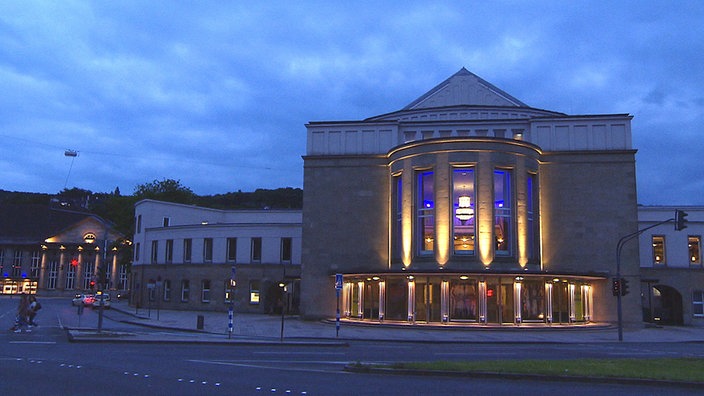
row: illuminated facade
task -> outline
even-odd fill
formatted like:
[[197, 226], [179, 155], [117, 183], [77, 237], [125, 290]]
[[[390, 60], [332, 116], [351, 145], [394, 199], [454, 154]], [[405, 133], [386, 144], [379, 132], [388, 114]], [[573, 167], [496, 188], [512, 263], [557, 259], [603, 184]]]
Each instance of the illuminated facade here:
[[[616, 321], [616, 307], [610, 280], [615, 273], [614, 249], [619, 237], [637, 231], [637, 212], [634, 150], [631, 145], [630, 114], [572, 115], [532, 108], [470, 72], [464, 68], [401, 110], [359, 121], [310, 122], [307, 126], [307, 151], [304, 162], [302, 313], [307, 318], [334, 317], [337, 306], [334, 274], [343, 274], [340, 303], [343, 318], [377, 321], [402, 321], [426, 323], [522, 324], [526, 323], [567, 324]], [[637, 283], [639, 278], [638, 251], [635, 246], [624, 249], [621, 274]], [[633, 292], [623, 298], [625, 322], [641, 321], [640, 298]]]
[[21, 205], [3, 204], [0, 208], [0, 290], [1, 294], [40, 293], [45, 296], [64, 296], [87, 290], [99, 288], [99, 283], [103, 278], [103, 270], [107, 286], [106, 290], [126, 292], [128, 285], [129, 253], [120, 261], [121, 254], [126, 246], [124, 236], [113, 229], [112, 225], [99, 217], [89, 213], [53, 208], [48, 205]]

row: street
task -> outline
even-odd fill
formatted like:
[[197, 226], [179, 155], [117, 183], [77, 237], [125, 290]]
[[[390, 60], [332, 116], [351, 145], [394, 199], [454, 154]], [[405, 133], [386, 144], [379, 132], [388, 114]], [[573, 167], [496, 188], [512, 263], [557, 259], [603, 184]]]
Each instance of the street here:
[[[40, 326], [31, 333], [16, 334], [6, 330], [0, 334], [0, 389], [18, 394], [124, 395], [161, 394], [179, 395], [214, 394], [260, 395], [264, 394], [309, 395], [370, 395], [473, 394], [483, 392], [489, 394], [539, 394], [547, 392], [569, 392], [574, 395], [613, 394], [699, 394], [696, 389], [608, 384], [488, 379], [424, 376], [366, 374], [346, 372], [342, 369], [348, 363], [428, 360], [545, 359], [566, 359], [586, 357], [627, 358], [666, 357], [704, 357], [704, 345], [695, 343], [519, 344], [506, 343], [486, 344], [442, 344], [351, 341], [347, 347], [248, 346], [189, 344], [70, 343], [60, 325], [77, 319], [77, 308], [70, 306], [70, 299], [42, 299], [43, 308], [38, 315]], [[4, 296], [0, 300], [0, 319], [7, 329], [11, 326], [17, 300]], [[118, 313], [106, 311], [104, 328], [129, 330], [133, 325], [113, 321]], [[86, 308], [81, 317], [82, 326], [97, 324], [97, 313]], [[156, 333], [167, 333], [173, 330], [153, 329]]]

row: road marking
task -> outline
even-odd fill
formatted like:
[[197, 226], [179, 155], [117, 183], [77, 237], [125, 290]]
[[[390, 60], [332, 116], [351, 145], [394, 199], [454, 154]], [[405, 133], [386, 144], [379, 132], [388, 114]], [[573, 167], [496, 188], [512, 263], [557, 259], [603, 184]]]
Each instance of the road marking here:
[[[326, 373], [347, 374], [352, 374], [346, 371], [332, 370], [310, 369], [294, 368], [286, 367], [270, 366], [258, 364], [251, 364], [228, 362], [217, 361], [197, 360], [187, 360], [191, 362], [198, 363], [221, 365], [252, 368], [267, 369], [281, 370], [285, 371], [308, 372]], [[287, 361], [281, 361], [281, 363], [291, 363], [293, 362]], [[310, 362], [294, 362], [297, 363], [312, 363]], [[333, 362], [320, 362], [329, 364]], [[349, 362], [345, 362], [346, 365]]]
[[254, 351], [253, 354], [266, 355], [322, 355], [344, 355], [347, 353], [343, 352], [276, 352], [268, 351], [260, 352]]
[[56, 344], [56, 342], [52, 341], [9, 341], [10, 344]]

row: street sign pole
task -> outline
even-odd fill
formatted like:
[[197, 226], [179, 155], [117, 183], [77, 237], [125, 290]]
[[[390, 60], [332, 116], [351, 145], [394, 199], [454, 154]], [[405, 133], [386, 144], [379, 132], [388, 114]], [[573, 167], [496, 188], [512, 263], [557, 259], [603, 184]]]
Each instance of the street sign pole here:
[[234, 292], [236, 284], [235, 276], [236, 274], [236, 270], [235, 266], [231, 267], [230, 291], [230, 305], [228, 309], [228, 339], [232, 338], [233, 330], [234, 302]]
[[336, 276], [335, 284], [337, 304], [336, 305], [336, 337], [339, 337], [340, 323], [340, 292], [342, 288], [343, 278], [342, 274], [337, 273]]

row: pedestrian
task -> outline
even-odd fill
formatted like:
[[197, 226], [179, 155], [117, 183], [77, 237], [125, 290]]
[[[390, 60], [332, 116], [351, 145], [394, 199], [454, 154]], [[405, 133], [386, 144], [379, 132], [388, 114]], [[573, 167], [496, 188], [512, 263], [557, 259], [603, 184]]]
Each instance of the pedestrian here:
[[16, 318], [15, 321], [15, 325], [11, 328], [15, 333], [19, 333], [23, 331], [30, 332], [32, 331], [28, 327], [29, 307], [30, 303], [27, 294], [22, 293], [18, 305]]
[[38, 326], [34, 319], [36, 316], [38, 311], [41, 309], [41, 305], [34, 294], [29, 296], [29, 301], [28, 320], [29, 326]]

